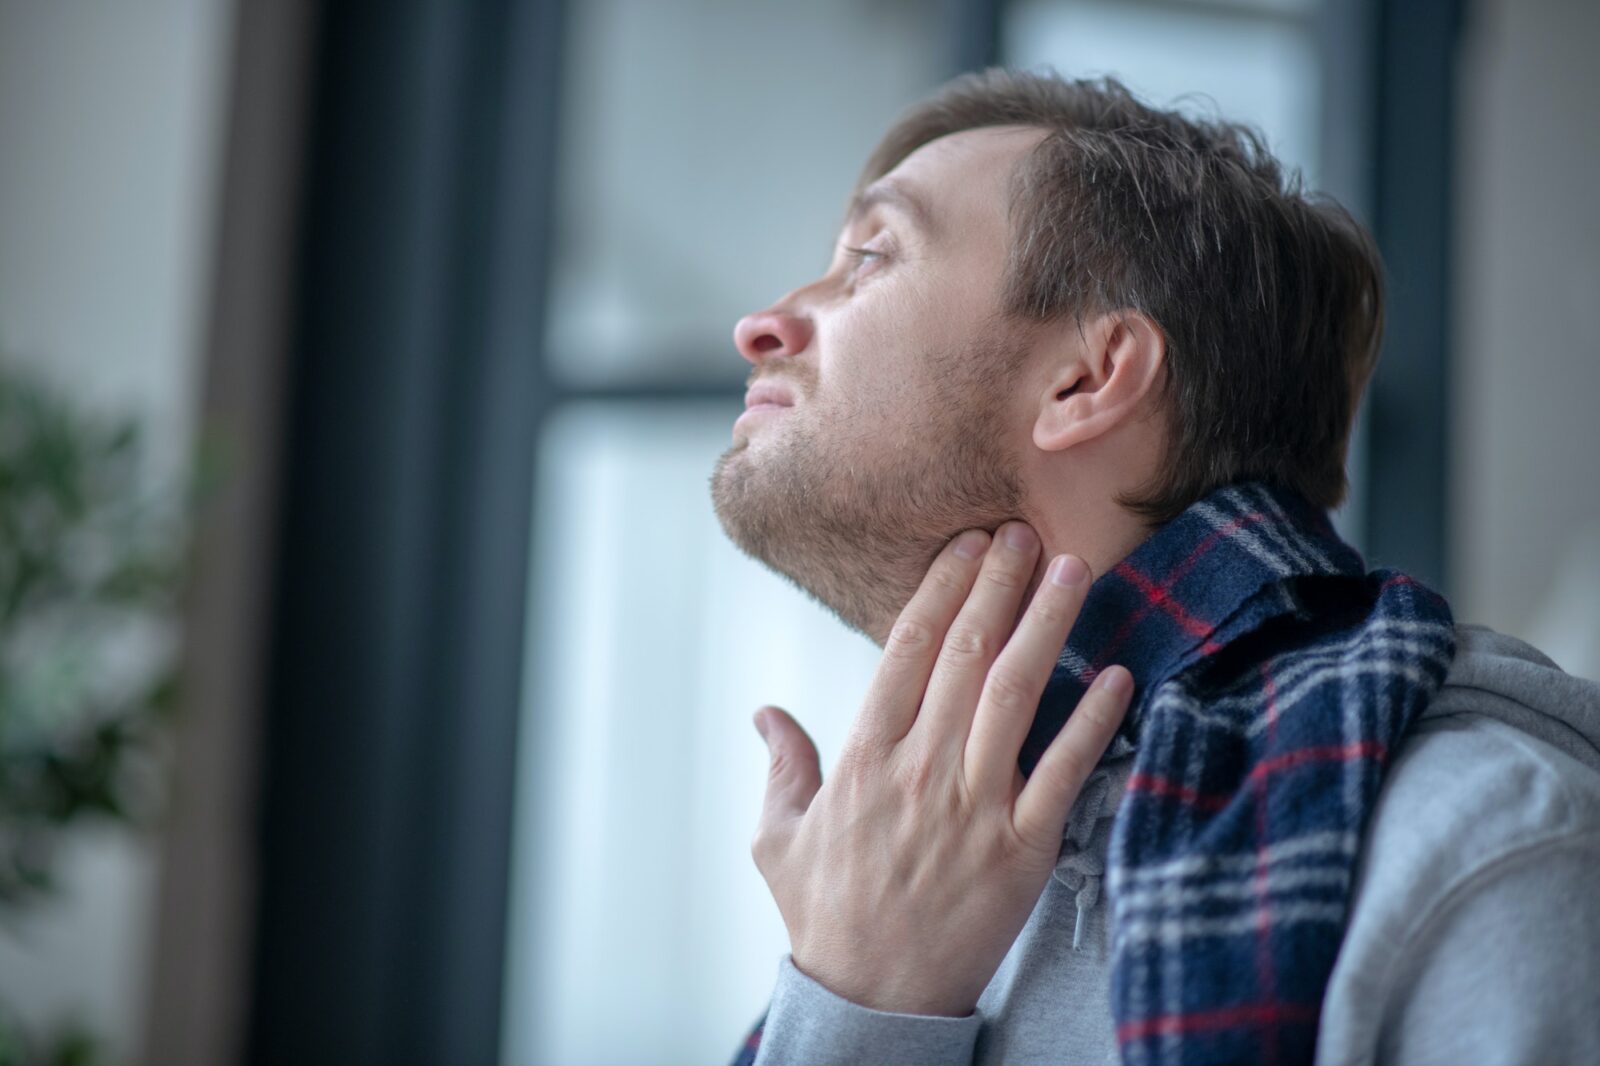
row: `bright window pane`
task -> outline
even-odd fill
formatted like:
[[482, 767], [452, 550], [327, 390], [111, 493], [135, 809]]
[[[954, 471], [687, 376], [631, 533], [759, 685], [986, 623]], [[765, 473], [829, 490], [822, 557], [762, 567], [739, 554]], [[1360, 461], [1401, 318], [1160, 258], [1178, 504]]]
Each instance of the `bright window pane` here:
[[573, 383], [600, 384], [681, 377], [741, 380], [743, 371], [729, 340], [733, 322], [821, 272], [827, 260], [849, 191], [865, 158], [893, 115], [941, 80], [947, 47], [939, 19], [923, 4], [814, 0], [803, 4], [709, 0], [589, 0], [570, 6], [571, 31], [564, 105], [548, 348], [557, 373]]
[[788, 937], [748, 851], [765, 785], [765, 753], [749, 717], [764, 702], [784, 706], [807, 727], [831, 767], [877, 661], [877, 650], [777, 576], [738, 553], [724, 537], [711, 508], [707, 481], [716, 457], [726, 445], [738, 404], [620, 404], [570, 408], [552, 425], [542, 447], [539, 542], [521, 780], [507, 1063], [663, 1064], [725, 1062], [764, 1006]]
[[1007, 64], [1028, 68], [1050, 65], [1069, 77], [1114, 73], [1149, 102], [1201, 114], [1216, 114], [1261, 126], [1278, 158], [1303, 170], [1310, 184], [1316, 184], [1320, 127], [1320, 71], [1316, 45], [1305, 20], [1252, 14], [1247, 8], [1238, 13], [1125, 0], [1022, 0], [1009, 5], [1003, 28], [1003, 48]]

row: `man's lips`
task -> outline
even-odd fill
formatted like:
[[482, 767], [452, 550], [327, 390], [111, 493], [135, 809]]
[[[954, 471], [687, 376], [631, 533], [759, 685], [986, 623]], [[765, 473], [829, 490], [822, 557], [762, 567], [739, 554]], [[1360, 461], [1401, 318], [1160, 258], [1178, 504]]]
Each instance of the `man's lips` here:
[[745, 399], [745, 405], [747, 410], [765, 406], [782, 407], [793, 407], [793, 398], [788, 390], [779, 385], [769, 382], [755, 384], [748, 389]]
[[794, 400], [792, 394], [781, 385], [771, 381], [753, 384], [747, 391], [745, 399], [746, 409], [734, 423], [734, 432], [736, 440], [741, 433], [747, 431], [763, 418], [772, 417], [793, 406]]

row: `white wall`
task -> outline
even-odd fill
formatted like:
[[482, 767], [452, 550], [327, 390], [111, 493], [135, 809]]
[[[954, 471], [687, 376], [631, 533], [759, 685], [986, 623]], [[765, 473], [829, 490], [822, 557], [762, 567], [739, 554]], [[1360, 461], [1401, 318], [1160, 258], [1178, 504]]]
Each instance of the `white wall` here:
[[1452, 575], [1458, 615], [1534, 641], [1570, 672], [1600, 678], [1600, 349], [1593, 318], [1600, 305], [1600, 213], [1594, 176], [1600, 172], [1600, 62], [1600, 5], [1587, 0], [1478, 0], [1470, 5], [1460, 84], [1453, 454], [1455, 555]]
[[[142, 414], [148, 422], [152, 474], [170, 473], [189, 447], [196, 405], [215, 179], [231, 6], [227, 0], [0, 0], [0, 357], [42, 367], [88, 403]], [[16, 925], [0, 925], [0, 1001], [37, 1020], [77, 1016], [127, 1054], [138, 1045], [153, 912], [154, 848], [112, 830], [80, 832], [65, 851], [63, 895]]]

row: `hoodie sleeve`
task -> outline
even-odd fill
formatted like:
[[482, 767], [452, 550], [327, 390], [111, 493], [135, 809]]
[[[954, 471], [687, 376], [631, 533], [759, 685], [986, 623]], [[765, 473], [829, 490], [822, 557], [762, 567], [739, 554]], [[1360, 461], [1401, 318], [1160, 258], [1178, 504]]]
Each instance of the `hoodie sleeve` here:
[[1595, 871], [1600, 869], [1600, 825], [1589, 830], [1532, 841], [1461, 884], [1431, 912], [1397, 955], [1399, 970], [1387, 984], [1391, 995], [1377, 1042], [1378, 1063], [1508, 1066], [1518, 1064], [1590, 1061], [1600, 1043], [1600, 896], [1595, 895]]
[[800, 971], [786, 954], [780, 963], [778, 980], [754, 1057], [755, 1066], [854, 1066], [863, 1062], [886, 1066], [970, 1066], [976, 1039], [982, 1023], [979, 1013], [960, 1018], [902, 1014], [869, 1009], [839, 997]]

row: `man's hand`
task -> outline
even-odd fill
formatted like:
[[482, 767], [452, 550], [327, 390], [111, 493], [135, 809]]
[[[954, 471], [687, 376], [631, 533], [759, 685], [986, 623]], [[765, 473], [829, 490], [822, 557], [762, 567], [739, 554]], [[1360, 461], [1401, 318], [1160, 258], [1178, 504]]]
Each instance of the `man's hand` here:
[[1027, 779], [1016, 765], [1044, 686], [1084, 601], [1091, 580], [1080, 559], [1055, 557], [1020, 623], [1017, 616], [1040, 551], [1037, 535], [1023, 523], [1008, 523], [991, 539], [981, 531], [965, 532], [943, 550], [888, 637], [884, 654], [832, 778], [823, 786], [815, 746], [790, 716], [772, 707], [757, 712], [756, 723], [771, 753], [770, 781], [752, 852], [787, 924], [795, 966], [841, 997], [878, 1010], [956, 1016], [969, 1014], [1031, 913], [1058, 858], [1065, 820], [1079, 792], [1127, 712], [1132, 677], [1121, 666], [1104, 669]]

